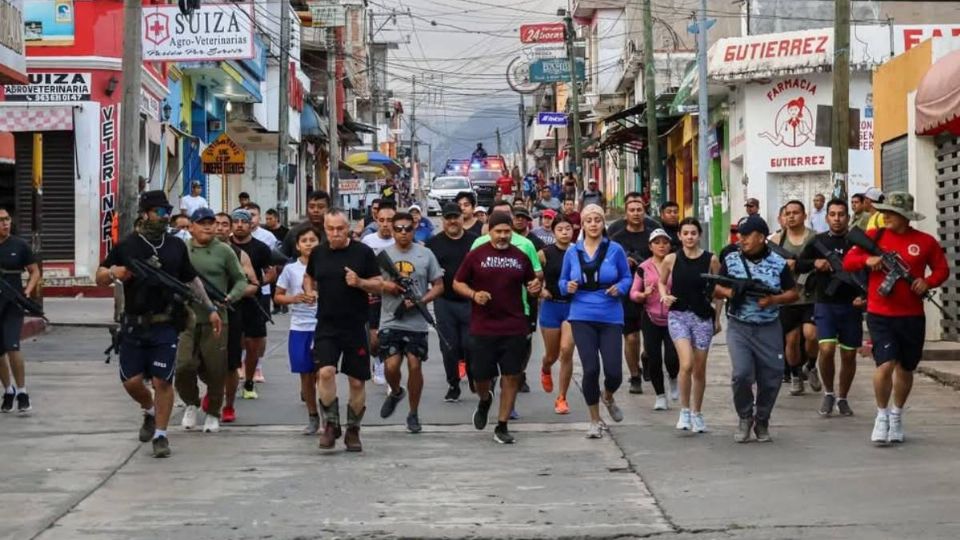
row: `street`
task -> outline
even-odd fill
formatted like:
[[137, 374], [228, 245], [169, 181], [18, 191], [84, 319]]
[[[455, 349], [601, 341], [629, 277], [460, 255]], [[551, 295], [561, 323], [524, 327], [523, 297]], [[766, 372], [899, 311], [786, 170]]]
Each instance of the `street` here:
[[[107, 335], [103, 328], [58, 327], [24, 345], [35, 409], [30, 416], [0, 415], [0, 473], [7, 496], [0, 508], [1, 538], [608, 538], [956, 538], [960, 532], [955, 489], [960, 477], [956, 456], [960, 395], [920, 375], [905, 416], [907, 444], [877, 449], [867, 442], [873, 416], [869, 360], [861, 359], [851, 401], [856, 417], [819, 418], [819, 394], [791, 397], [783, 390], [772, 423], [773, 444], [736, 445], [732, 440], [735, 419], [729, 394], [729, 362], [722, 344], [711, 350], [705, 411], [709, 434], [680, 436], [674, 428], [677, 410], [653, 413], [650, 385], [642, 396], [617, 393], [627, 418], [600, 441], [584, 439], [587, 415], [578, 388], [571, 389], [571, 415], [554, 415], [551, 400], [538, 386], [539, 342], [529, 369], [532, 393], [519, 396], [516, 446], [500, 446], [492, 441], [492, 428], [477, 433], [470, 422], [476, 399], [465, 391], [461, 403], [443, 403], [445, 384], [439, 354], [425, 365], [426, 386], [421, 411], [424, 433], [410, 436], [403, 428], [405, 401], [390, 420], [378, 418], [384, 389], [369, 383], [363, 454], [318, 450], [315, 438], [299, 434], [306, 417], [298, 397], [298, 384], [286, 366], [286, 316], [280, 316], [270, 336], [259, 401], [238, 401], [238, 422], [217, 434], [185, 433], [178, 425], [183, 408], [176, 408], [170, 430], [173, 457], [157, 461], [136, 438], [140, 412], [119, 386], [116, 363], [103, 364]], [[431, 347], [437, 352], [436, 334], [431, 333]]]

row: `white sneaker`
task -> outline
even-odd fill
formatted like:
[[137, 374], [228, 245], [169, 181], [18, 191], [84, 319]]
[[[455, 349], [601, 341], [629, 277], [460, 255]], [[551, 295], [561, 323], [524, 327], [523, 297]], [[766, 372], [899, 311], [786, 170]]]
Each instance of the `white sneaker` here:
[[691, 430], [691, 414], [689, 409], [682, 409], [675, 429], [686, 431]]
[[385, 385], [386, 381], [384, 373], [384, 362], [377, 360], [374, 365], [374, 371], [373, 380], [375, 384], [380, 385]]
[[204, 423], [203, 430], [204, 433], [214, 433], [219, 432], [220, 428], [220, 423], [218, 418], [211, 415], [207, 415]]
[[901, 443], [904, 441], [904, 437], [902, 419], [902, 414], [889, 414], [889, 428], [887, 441], [891, 443]]
[[874, 428], [871, 437], [871, 442], [880, 445], [887, 444], [890, 426], [889, 416], [879, 415], [876, 418]]
[[591, 439], [599, 439], [603, 437], [603, 428], [599, 422], [591, 422], [588, 428], [586, 438]]
[[706, 433], [707, 429], [702, 413], [696, 413], [692, 415], [692, 431], [696, 433]]
[[677, 378], [669, 378], [670, 395], [670, 399], [675, 402], [679, 401], [679, 386]]
[[181, 425], [184, 429], [189, 430], [196, 428], [197, 422], [197, 415], [198, 407], [190, 405], [186, 407], [181, 423]]
[[655, 403], [653, 410], [657, 411], [669, 410], [668, 402], [666, 396], [666, 395], [657, 395]]

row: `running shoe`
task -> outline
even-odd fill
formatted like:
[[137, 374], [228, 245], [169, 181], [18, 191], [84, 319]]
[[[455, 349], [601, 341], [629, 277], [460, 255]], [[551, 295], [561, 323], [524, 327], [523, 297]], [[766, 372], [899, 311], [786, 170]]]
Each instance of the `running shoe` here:
[[386, 381], [384, 373], [384, 364], [381, 360], [376, 360], [374, 364], [374, 370], [373, 379], [374, 383], [381, 386], [386, 384]]
[[616, 403], [612, 397], [609, 401], [602, 399], [601, 400], [605, 406], [612, 420], [619, 423], [623, 421], [624, 416], [622, 411]]
[[319, 432], [320, 422], [320, 415], [309, 415], [308, 420], [308, 424], [302, 431], [302, 435], [314, 435]]
[[32, 406], [29, 397], [27, 393], [19, 393], [16, 395], [17, 407], [17, 412], [20, 414], [24, 414], [32, 410]]
[[679, 401], [679, 384], [677, 378], [669, 378], [670, 396], [671, 401], [675, 402]]
[[629, 394], [643, 394], [642, 383], [642, 376], [629, 377]]
[[803, 380], [799, 377], [793, 377], [791, 383], [790, 396], [798, 396], [804, 394], [805, 390]]
[[512, 408], [509, 417], [510, 420], [517, 420], [521, 419], [519, 414], [515, 408]]
[[603, 430], [599, 422], [591, 422], [589, 425], [586, 436], [586, 438], [591, 439], [599, 439], [603, 437]]
[[757, 442], [764, 443], [772, 442], [772, 438], [769, 434], [769, 428], [767, 420], [762, 420], [756, 419], [754, 426], [754, 433], [756, 437]]
[[207, 415], [205, 420], [202, 432], [207, 433], [214, 433], [219, 432], [220, 428], [220, 422], [218, 418], [212, 415]]
[[506, 427], [497, 426], [494, 431], [494, 441], [500, 444], [512, 444], [515, 442], [515, 438], [511, 435]]
[[681, 409], [679, 417], [676, 427], [677, 430], [688, 431], [692, 429], [692, 424], [691, 413], [689, 409]]
[[398, 394], [388, 393], [381, 408], [380, 413], [381, 418], [387, 418], [393, 414], [398, 404], [402, 400], [406, 393], [403, 387], [401, 386]]
[[804, 365], [803, 371], [806, 377], [811, 389], [816, 392], [821, 391], [822, 387], [817, 366], [815, 364], [812, 369], [808, 366]]
[[227, 406], [223, 408], [221, 415], [221, 423], [231, 423], [236, 421], [236, 413], [234, 407]]
[[139, 442], [147, 442], [152, 439], [156, 428], [155, 416], [144, 412], [143, 417], [143, 421], [139, 431]]
[[875, 423], [871, 437], [871, 442], [877, 445], [885, 445], [889, 442], [888, 439], [890, 428], [890, 423], [889, 416], [878, 414], [876, 418]]
[[889, 416], [888, 443], [900, 443], [904, 442], [904, 436], [902, 420], [902, 414], [897, 414], [891, 413]]
[[444, 401], [449, 403], [458, 402], [460, 399], [461, 394], [461, 390], [458, 383], [457, 385], [450, 385], [446, 394], [445, 393]]
[[209, 393], [205, 394], [201, 400], [200, 410], [204, 412], [204, 413], [208, 413], [209, 405]]
[[197, 427], [197, 406], [190, 405], [186, 407], [184, 414], [182, 418], [181, 425], [185, 430], [191, 430]]
[[569, 414], [570, 410], [569, 406], [565, 397], [563, 396], [558, 396], [555, 401], [555, 405], [554, 409], [556, 414], [564, 415]]
[[406, 420], [406, 427], [409, 432], [413, 434], [417, 434], [422, 431], [422, 427], [419, 421], [418, 415], [415, 413], [409, 414]]
[[171, 452], [168, 439], [164, 435], [153, 439], [152, 443], [153, 449], [153, 457], [158, 458], [165, 458], [170, 456]]
[[0, 412], [7, 413], [12, 411], [15, 398], [15, 393], [4, 393], [2, 399], [2, 405], [0, 405]]
[[255, 383], [262, 383], [266, 382], [265, 378], [262, 371], [262, 368], [258, 366], [255, 370], [255, 374], [253, 379]]
[[255, 387], [248, 388], [244, 387], [241, 392], [241, 398], [243, 399], [254, 400], [259, 398], [258, 394]]
[[834, 395], [829, 394], [825, 394], [822, 399], [822, 402], [818, 412], [821, 416], [827, 417], [831, 415], [833, 411], [834, 407], [836, 403], [836, 399]]
[[473, 424], [477, 430], [482, 430], [486, 427], [488, 419], [488, 413], [493, 401], [493, 394], [490, 392], [487, 400], [480, 400], [473, 415]]
[[545, 393], [552, 393], [554, 386], [552, 375], [552, 371], [545, 371], [541, 370], [540, 378], [542, 387]]
[[704, 433], [708, 431], [703, 417], [702, 413], [698, 412], [691, 415], [692, 423], [692, 431], [695, 433]]
[[466, 361], [462, 359], [458, 361], [458, 375], [459, 379], [467, 378], [467, 366]]
[[738, 443], [744, 443], [749, 442], [754, 421], [753, 418], [739, 418], [738, 427], [734, 435], [734, 441]]
[[655, 404], [653, 409], [656, 411], [661, 411], [668, 410], [669, 407], [666, 395], [658, 395], [656, 398]]
[[837, 400], [837, 405], [838, 413], [842, 416], [852, 416], [854, 413], [852, 409], [849, 404], [847, 399], [841, 399], [843, 398]]

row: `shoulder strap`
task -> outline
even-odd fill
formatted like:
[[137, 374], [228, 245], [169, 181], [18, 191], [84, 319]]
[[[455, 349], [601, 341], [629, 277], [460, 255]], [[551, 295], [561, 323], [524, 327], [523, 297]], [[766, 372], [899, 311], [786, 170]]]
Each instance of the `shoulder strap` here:
[[738, 251], [738, 255], [741, 260], [747, 279], [752, 279], [752, 274], [749, 268], [748, 263], [742, 251]]
[[878, 232], [875, 238], [874, 237], [874, 241], [879, 247], [879, 243], [886, 229], [885, 227], [878, 227]]

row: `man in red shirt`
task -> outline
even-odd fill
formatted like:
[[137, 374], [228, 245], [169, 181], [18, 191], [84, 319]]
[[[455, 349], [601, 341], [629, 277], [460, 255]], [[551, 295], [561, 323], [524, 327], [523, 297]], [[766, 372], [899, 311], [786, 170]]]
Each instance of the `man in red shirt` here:
[[496, 182], [498, 192], [501, 198], [501, 200], [512, 204], [514, 197], [513, 193], [515, 181], [510, 176], [507, 171], [503, 171], [500, 177]]
[[[942, 248], [934, 237], [911, 227], [909, 222], [925, 219], [923, 215], [914, 211], [914, 197], [907, 192], [893, 192], [887, 195], [886, 203], [874, 205], [882, 213], [886, 228], [873, 229], [867, 233], [884, 252], [897, 252], [909, 269], [912, 281], [898, 280], [889, 294], [884, 296], [877, 291], [886, 276], [881, 257], [871, 255], [860, 247], [853, 247], [844, 258], [844, 271], [859, 271], [865, 268], [869, 269], [867, 308], [867, 324], [873, 343], [873, 353], [877, 368], [874, 377], [874, 388], [878, 411], [871, 441], [880, 444], [903, 442], [902, 410], [912, 388], [913, 374], [921, 358], [925, 334], [925, 321], [923, 296], [929, 289], [938, 287], [948, 278], [949, 270]], [[888, 409], [891, 393], [894, 401], [893, 407]], [[923, 276], [929, 266], [931, 274]]]
[[513, 234], [511, 214], [503, 211], [494, 211], [488, 219], [490, 242], [476, 248], [465, 257], [453, 281], [454, 291], [472, 302], [469, 334], [473, 339], [474, 349], [471, 356], [471, 368], [480, 400], [473, 417], [474, 427], [480, 431], [486, 427], [489, 410], [492, 404], [491, 381], [499, 373], [502, 378], [498, 423], [494, 433], [494, 440], [501, 444], [513, 443], [514, 439], [507, 429], [507, 423], [516, 398], [527, 347], [528, 322], [523, 304], [523, 288], [533, 295], [538, 295], [541, 287], [530, 260], [525, 253], [509, 243]]

